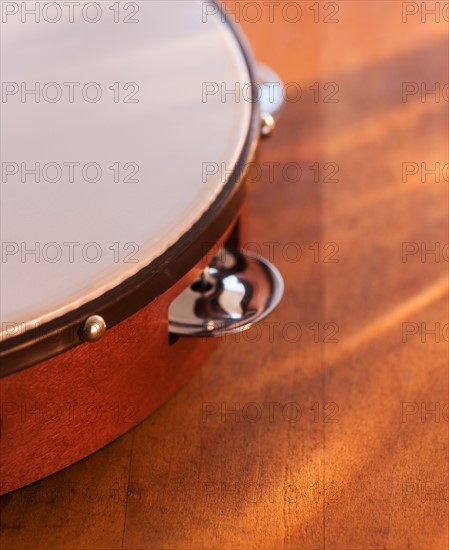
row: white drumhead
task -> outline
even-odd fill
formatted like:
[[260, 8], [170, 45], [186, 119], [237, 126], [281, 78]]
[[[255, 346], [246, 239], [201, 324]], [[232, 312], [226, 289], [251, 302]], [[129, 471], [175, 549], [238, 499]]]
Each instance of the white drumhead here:
[[[236, 163], [249, 130], [252, 103], [230, 94], [223, 99], [221, 92], [248, 86], [251, 78], [240, 46], [230, 27], [222, 21], [221, 15], [200, 1], [97, 2], [102, 12], [99, 17], [93, 2], [83, 2], [70, 13], [64, 8], [60, 20], [53, 1], [40, 14], [40, 22], [20, 4], [34, 10], [36, 2], [16, 3], [20, 13], [9, 13], [2, 23], [2, 70], [1, 155], [2, 159], [1, 214], [2, 259], [1, 308], [2, 329], [8, 328], [8, 323], [20, 323], [28, 329], [58, 317], [102, 295], [142, 269], [173, 245], [202, 217], [219, 194]], [[31, 171], [37, 167], [40, 180]], [[210, 83], [206, 97], [204, 83]]]

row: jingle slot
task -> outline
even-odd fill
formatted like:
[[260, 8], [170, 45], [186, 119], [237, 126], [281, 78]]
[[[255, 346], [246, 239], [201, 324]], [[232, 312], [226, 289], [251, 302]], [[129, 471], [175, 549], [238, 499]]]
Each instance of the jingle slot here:
[[282, 277], [278, 270], [267, 260], [246, 252], [224, 247], [219, 251], [210, 264], [196, 281], [181, 293], [169, 306], [169, 325], [170, 339], [174, 336], [205, 337], [217, 337], [246, 330], [267, 316], [279, 303], [285, 290]]

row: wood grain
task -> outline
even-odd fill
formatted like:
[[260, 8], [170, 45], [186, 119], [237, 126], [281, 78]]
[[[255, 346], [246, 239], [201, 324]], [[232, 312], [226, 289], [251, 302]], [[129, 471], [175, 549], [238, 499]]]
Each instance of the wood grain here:
[[169, 337], [168, 310], [174, 299], [194, 282], [213, 257], [225, 243], [238, 248], [243, 232], [245, 206], [241, 212], [237, 212], [231, 225], [214, 245], [204, 242], [204, 255], [197, 264], [170, 288], [136, 313], [108, 331], [96, 345], [84, 344], [32, 367], [0, 379], [1, 434], [0, 443], [0, 495], [10, 492], [55, 473], [100, 449], [134, 427], [171, 397], [191, 376], [217, 344], [215, 339]]
[[[426, 243], [429, 248], [448, 243], [448, 185], [445, 179], [421, 181], [420, 173], [403, 181], [403, 163], [448, 163], [448, 102], [415, 95], [403, 101], [402, 82], [428, 83], [428, 87], [448, 82], [447, 22], [421, 22], [419, 15], [402, 22], [402, 2], [367, 2], [339, 1], [338, 23], [313, 22], [312, 2], [302, 2], [303, 18], [294, 25], [277, 16], [271, 24], [267, 11], [258, 23], [241, 21], [258, 59], [276, 68], [285, 82], [298, 82], [304, 92], [301, 100], [288, 103], [276, 133], [259, 154], [264, 177], [253, 183], [249, 204], [248, 248], [258, 248], [280, 267], [286, 282], [286, 296], [280, 308], [258, 329], [223, 341], [190, 383], [137, 428], [93, 456], [37, 484], [2, 498], [1, 548], [170, 549], [398, 549], [448, 549], [448, 343], [442, 328], [448, 324], [448, 259], [416, 254], [403, 258], [403, 243]], [[338, 103], [315, 102], [311, 85], [323, 92], [329, 82], [339, 84]], [[290, 162], [302, 166], [302, 178], [291, 182], [282, 170]], [[340, 168], [334, 182], [324, 181], [332, 162]], [[267, 162], [280, 162], [271, 180]], [[317, 182], [309, 167], [317, 163], [321, 169]], [[439, 325], [440, 338], [424, 333]], [[404, 338], [404, 328], [420, 331]], [[301, 245], [302, 256], [292, 260]]]

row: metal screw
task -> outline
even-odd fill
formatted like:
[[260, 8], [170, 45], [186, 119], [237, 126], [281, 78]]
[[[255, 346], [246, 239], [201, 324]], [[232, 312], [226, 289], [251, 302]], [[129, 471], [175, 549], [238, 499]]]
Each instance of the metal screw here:
[[93, 343], [99, 341], [103, 336], [106, 330], [106, 324], [104, 320], [101, 316], [97, 315], [93, 315], [86, 320], [83, 324], [81, 328], [81, 338], [84, 342]]
[[274, 118], [271, 114], [267, 113], [262, 113], [261, 118], [261, 135], [264, 137], [268, 137], [274, 130], [276, 126], [276, 122]]

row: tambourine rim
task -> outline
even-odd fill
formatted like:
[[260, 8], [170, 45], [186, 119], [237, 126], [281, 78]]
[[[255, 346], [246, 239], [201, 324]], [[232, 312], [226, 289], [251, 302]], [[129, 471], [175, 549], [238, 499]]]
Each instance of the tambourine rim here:
[[[245, 142], [233, 172], [215, 200], [204, 215], [170, 247], [150, 264], [115, 287], [97, 298], [35, 329], [31, 329], [21, 334], [7, 338], [0, 345], [0, 377], [7, 376], [38, 364], [67, 351], [83, 343], [79, 336], [79, 329], [84, 321], [92, 315], [101, 315], [106, 321], [109, 330], [152, 302], [156, 298], [171, 288], [179, 279], [190, 271], [209, 251], [230, 225], [245, 199], [246, 191], [244, 177], [246, 164], [252, 159], [258, 143], [260, 132], [260, 120], [259, 105], [253, 94], [251, 104], [251, 118]], [[244, 58], [252, 82], [256, 81], [254, 60], [246, 39], [238, 27], [228, 16], [216, 0], [211, 0], [219, 9], [223, 23], [228, 25], [236, 39]], [[204, 241], [206, 234], [208, 239]]]

